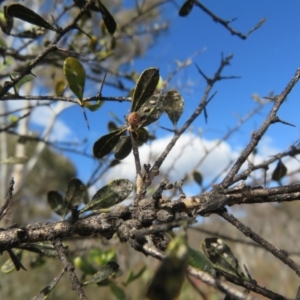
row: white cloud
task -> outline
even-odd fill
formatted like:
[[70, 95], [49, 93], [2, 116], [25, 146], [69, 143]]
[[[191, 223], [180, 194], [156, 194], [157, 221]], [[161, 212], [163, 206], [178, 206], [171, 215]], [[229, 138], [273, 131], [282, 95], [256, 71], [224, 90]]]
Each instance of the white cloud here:
[[[62, 111], [70, 106], [70, 104], [64, 104], [64, 106], [60, 106], [60, 108], [58, 104], [51, 108], [46, 106], [39, 107], [34, 110], [31, 117], [31, 120], [33, 124], [40, 126], [43, 128], [46, 128], [54, 117]], [[71, 129], [67, 126], [65, 122], [60, 119], [56, 119], [53, 126], [50, 137], [51, 142], [52, 141], [61, 141], [65, 140], [69, 137], [73, 136]]]
[[[178, 181], [184, 178], [185, 174], [190, 174], [194, 170], [198, 170], [203, 176], [205, 185], [211, 182], [212, 179], [221, 174], [220, 179], [221, 181], [229, 170], [228, 168], [239, 156], [245, 145], [237, 145], [233, 147], [227, 142], [221, 142], [217, 140], [208, 140], [192, 134], [184, 134], [177, 142], [162, 165], [160, 170], [160, 174], [168, 178], [171, 182]], [[133, 155], [131, 154], [118, 165], [109, 170], [102, 179], [99, 187], [108, 182], [117, 178], [126, 178], [134, 182], [136, 173]], [[145, 163], [153, 165], [155, 161], [165, 149], [172, 137], [170, 136], [155, 140], [149, 145], [145, 145], [139, 148], [139, 152], [142, 165]], [[258, 153], [254, 158], [250, 156], [249, 160], [253, 163], [258, 164], [266, 160], [270, 159], [271, 155], [274, 155], [279, 152], [278, 148], [273, 146], [272, 138], [264, 138], [258, 147]], [[286, 163], [289, 171], [300, 167], [300, 163], [293, 159], [289, 159]], [[258, 178], [262, 178], [262, 170], [258, 170], [254, 175]], [[268, 175], [271, 176], [272, 172], [275, 167], [277, 162], [275, 162], [270, 168]], [[241, 170], [248, 168], [248, 161], [246, 161]]]
[[[47, 106], [41, 106], [34, 108], [30, 116], [30, 124], [40, 127], [43, 131], [47, 127], [56, 115], [58, 116], [61, 112], [69, 107], [75, 104], [64, 102], [52, 103], [51, 107]], [[52, 128], [50, 138], [51, 141], [60, 141], [68, 139], [66, 138], [74, 137], [74, 134], [71, 129], [67, 126], [65, 122], [58, 118], [57, 117]], [[9, 110], [11, 111], [23, 108], [24, 110], [27, 105], [35, 105], [38, 101], [29, 101], [22, 100], [18, 101], [9, 101]], [[20, 116], [24, 114], [24, 111], [23, 111], [16, 114]]]
[[[192, 134], [183, 134], [171, 151], [164, 162], [160, 170], [160, 173], [166, 175], [170, 181], [177, 181], [183, 178], [185, 174], [190, 174], [193, 170], [198, 169], [203, 175], [206, 180], [210, 180], [215, 176], [223, 171], [224, 169], [233, 158], [237, 157], [238, 153], [234, 151], [230, 145], [225, 142], [220, 142], [216, 140], [207, 140]], [[171, 139], [171, 135], [163, 138], [155, 140], [149, 145], [145, 145], [139, 148], [140, 157], [142, 165], [145, 163], [153, 165], [155, 161], [165, 149]], [[122, 161], [122, 164], [118, 165], [107, 172], [104, 180], [107, 182], [116, 178], [127, 178], [131, 180], [135, 180], [135, 166], [133, 156], [132, 154]], [[201, 160], [206, 156], [206, 157], [201, 164]], [[219, 145], [215, 147], [217, 143]]]

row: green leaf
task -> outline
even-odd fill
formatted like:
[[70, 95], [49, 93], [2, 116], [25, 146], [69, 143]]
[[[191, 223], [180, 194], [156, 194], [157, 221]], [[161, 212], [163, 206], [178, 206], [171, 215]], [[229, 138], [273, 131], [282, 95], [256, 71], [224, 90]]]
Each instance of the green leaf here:
[[184, 106], [184, 100], [183, 98], [178, 91], [174, 90], [173, 90], [166, 93], [165, 98], [164, 107], [165, 111], [173, 124], [176, 129], [177, 127], [177, 123], [183, 112]]
[[115, 297], [119, 300], [125, 300], [126, 298], [126, 294], [122, 288], [121, 288], [112, 281], [109, 281], [109, 285], [112, 292]]
[[64, 200], [60, 193], [56, 191], [49, 191], [47, 195], [47, 200], [49, 205], [54, 212], [59, 215], [62, 216], [66, 213], [67, 209], [67, 204]]
[[115, 33], [117, 26], [117, 25], [113, 17], [108, 10], [102, 3], [102, 2], [98, 0], [98, 5], [104, 22], [108, 32], [112, 35]]
[[194, 171], [193, 174], [193, 178], [198, 185], [202, 186], [203, 178], [202, 174], [198, 171]]
[[[14, 23], [13, 17], [9, 16], [7, 13], [7, 6], [4, 6], [4, 16], [5, 20], [4, 20], [1, 18], [0, 21], [0, 26], [3, 32], [7, 34], [8, 35], [10, 34], [13, 27]], [[1, 16], [1, 12], [0, 11], [0, 16]]]
[[81, 102], [82, 102], [84, 90], [85, 86], [86, 74], [85, 70], [82, 64], [76, 59], [72, 57], [69, 57], [65, 59], [64, 64], [64, 68], [63, 66], [65, 76], [69, 86], [73, 93], [77, 96], [80, 101]]
[[142, 106], [148, 98], [152, 96], [155, 90], [159, 80], [159, 70], [156, 68], [150, 68], [143, 71], [138, 80], [135, 88], [132, 100], [131, 112], [137, 112]]
[[107, 250], [103, 250], [98, 248], [93, 248], [89, 251], [87, 261], [94, 264], [95, 263], [99, 265], [100, 266], [102, 266], [108, 263], [109, 261], [116, 260], [116, 252], [114, 248], [111, 248]]
[[95, 274], [96, 270], [86, 259], [80, 256], [78, 256], [74, 258], [73, 262], [76, 268], [80, 269], [85, 275], [90, 275]]
[[9, 5], [6, 9], [6, 13], [8, 16], [17, 18], [37, 26], [54, 31], [56, 31], [56, 29], [40, 16], [28, 8], [20, 4], [11, 4], [13, 5]]
[[148, 267], [144, 266], [135, 274], [133, 270], [132, 271], [131, 269], [129, 273], [125, 284], [127, 285], [134, 281], [140, 277], [141, 277], [144, 272], [147, 268]]
[[116, 124], [114, 122], [110, 121], [107, 126], [109, 131], [111, 132], [114, 131], [118, 130], [118, 128]]
[[10, 157], [0, 162], [0, 164], [24, 164], [28, 162], [29, 158], [25, 156], [21, 156], [17, 157]]
[[193, 0], [187, 0], [182, 6], [179, 11], [179, 16], [183, 17], [188, 15], [191, 11], [193, 7]]
[[104, 101], [96, 100], [98, 101], [94, 104], [90, 104], [89, 102], [83, 102], [83, 106], [87, 108], [91, 111], [93, 112], [98, 110], [103, 105]]
[[110, 261], [112, 262], [109, 262], [104, 266], [87, 281], [81, 284], [84, 286], [96, 283], [98, 283], [108, 278], [109, 276], [118, 271], [119, 267], [119, 266], [116, 262]]
[[11, 124], [11, 129], [12, 127], [15, 128], [18, 126], [19, 117], [15, 115], [9, 115], [8, 118], [9, 123]]
[[96, 158], [101, 158], [109, 154], [114, 148], [118, 142], [121, 136], [123, 129], [118, 129], [103, 136], [98, 139], [94, 144], [93, 149], [93, 153]]
[[7, 45], [4, 39], [0, 38], [0, 49], [6, 49], [7, 47]]
[[109, 168], [113, 167], [121, 163], [119, 160], [114, 159], [110, 162], [109, 167]]
[[272, 176], [272, 180], [277, 181], [279, 182], [287, 173], [287, 167], [282, 163], [281, 159], [279, 159], [276, 167], [274, 171], [273, 172]]
[[153, 279], [149, 287], [146, 295], [147, 299], [154, 300], [163, 300], [167, 299], [169, 300], [176, 299], [180, 292], [185, 276], [188, 258], [188, 249], [185, 240], [181, 237], [177, 237], [170, 242], [166, 251], [166, 258], [162, 262]]
[[188, 250], [188, 264], [192, 266], [197, 269], [201, 270], [210, 274], [215, 277], [216, 277], [216, 272], [213, 265], [209, 259], [201, 252], [189, 247]]
[[231, 275], [248, 280], [248, 279], [242, 271], [239, 265], [238, 261], [232, 252], [228, 245], [226, 245], [222, 239], [218, 238], [207, 238], [201, 243], [201, 247], [206, 257], [211, 261], [215, 268]]
[[[36, 77], [31, 74], [27, 74], [29, 75], [26, 75], [20, 80], [19, 81], [15, 86], [16, 91], [19, 92], [20, 89], [22, 85], [33, 80]], [[19, 74], [15, 73], [13, 73], [12, 76], [12, 78], [16, 78]]]
[[68, 206], [72, 205], [76, 205], [83, 202], [83, 203], [87, 203], [89, 202], [87, 189], [85, 185], [78, 179], [76, 178], [74, 178], [69, 181], [66, 193], [65, 199], [68, 204]]
[[145, 101], [143, 105], [138, 112], [140, 114], [141, 118], [141, 122], [142, 126], [146, 126], [158, 120], [162, 114], [164, 110], [164, 104], [165, 98], [162, 94], [158, 94], [152, 96]]
[[127, 157], [130, 153], [132, 149], [132, 145], [130, 136], [121, 136], [119, 140], [114, 149], [114, 155], [116, 159], [121, 160]]
[[149, 138], [149, 134], [147, 130], [148, 129], [146, 129], [142, 127], [141, 127], [136, 130], [135, 134], [137, 137], [136, 136], [137, 144], [138, 146], [142, 146], [143, 144], [147, 143], [147, 142]]
[[108, 208], [119, 203], [128, 197], [131, 192], [133, 188], [133, 184], [129, 180], [125, 179], [118, 179], [113, 181], [107, 185], [98, 190], [96, 194], [92, 198], [88, 204], [82, 209], [80, 210], [80, 214], [86, 211], [99, 209]]
[[63, 275], [65, 271], [64, 272], [64, 268], [59, 275], [54, 278], [48, 286], [47, 286], [42, 290], [41, 290], [39, 294], [31, 298], [30, 300], [45, 300], [51, 292], [55, 287]]
[[55, 93], [57, 96], [62, 95], [64, 91], [66, 86], [65, 81], [61, 78], [57, 80], [55, 84]]

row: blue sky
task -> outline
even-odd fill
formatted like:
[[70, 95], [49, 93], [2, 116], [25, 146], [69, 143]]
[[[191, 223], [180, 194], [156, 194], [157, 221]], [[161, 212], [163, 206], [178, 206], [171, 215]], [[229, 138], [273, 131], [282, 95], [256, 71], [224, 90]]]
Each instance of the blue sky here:
[[[216, 1], [201, 1], [204, 5], [220, 17], [227, 19], [239, 18], [230, 25], [237, 30], [245, 33], [265, 17], [267, 20], [261, 28], [251, 34], [246, 41], [230, 34], [224, 27], [214, 21], [196, 6], [187, 18], [178, 17], [178, 8], [170, 2], [162, 7], [162, 19], [170, 22], [170, 29], [159, 37], [148, 53], [134, 62], [134, 68], [140, 71], [149, 67], [158, 67], [163, 78], [176, 68], [175, 60], [183, 61], [197, 52], [203, 50], [193, 61], [191, 65], [176, 75], [169, 88], [178, 87], [185, 100], [185, 110], [179, 122], [179, 127], [186, 121], [198, 104], [206, 85], [206, 83], [195, 67], [195, 63], [209, 76], [213, 75], [220, 63], [221, 53], [225, 56], [232, 52], [234, 56], [231, 64], [222, 74], [240, 76], [240, 79], [225, 80], [216, 84], [214, 91], [218, 92], [208, 107], [208, 123], [206, 124], [202, 115], [192, 126], [193, 130], [192, 136], [195, 141], [201, 138], [197, 134], [200, 128], [203, 133], [201, 137], [203, 143], [208, 145], [225, 134], [238, 121], [237, 116], [243, 116], [258, 105], [251, 97], [254, 93], [265, 96], [271, 92], [280, 93], [290, 80], [300, 65], [300, 24], [299, 19], [300, 1], [246, 1], [220, 0]], [[69, 108], [60, 116], [61, 126], [58, 132], [64, 129], [69, 140], [88, 138], [87, 151], [91, 153], [93, 142], [108, 131], [106, 125], [110, 119], [108, 111], [117, 111], [121, 118], [129, 112], [129, 103], [114, 103], [108, 102], [96, 113], [87, 112], [92, 131], [88, 131], [80, 108], [76, 106]], [[291, 127], [280, 124], [273, 125], [262, 142], [260, 149], [261, 159], [279, 150], [283, 150], [300, 138], [299, 108], [300, 84], [291, 93], [278, 114], [280, 118], [297, 126]], [[230, 158], [236, 157], [249, 140], [252, 132], [259, 127], [271, 108], [270, 103], [256, 116], [249, 121], [223, 145], [227, 150], [214, 155], [209, 164], [201, 169], [207, 175], [214, 167], [220, 172]], [[67, 154], [76, 163], [79, 179], [86, 180], [96, 164], [91, 160]], [[157, 140], [158, 153], [162, 151], [170, 133], [158, 129], [157, 137], [164, 140]], [[186, 172], [192, 169], [191, 158], [187, 156], [179, 166], [187, 165]], [[119, 95], [115, 91], [104, 85], [103, 96]], [[159, 124], [171, 128], [170, 121], [164, 115]], [[123, 165], [124, 175], [128, 172], [130, 162], [126, 160]], [[111, 178], [123, 172], [118, 169], [106, 178]], [[92, 96], [92, 89], [86, 88], [85, 96]], [[148, 153], [150, 145], [146, 145], [140, 150]], [[126, 6], [134, 5], [134, 1], [125, 1]], [[184, 2], [176, 1], [179, 6]], [[187, 158], [190, 163], [183, 163]], [[213, 179], [214, 173], [208, 177]], [[213, 164], [218, 162], [218, 168]], [[174, 176], [174, 180], [181, 179]]]

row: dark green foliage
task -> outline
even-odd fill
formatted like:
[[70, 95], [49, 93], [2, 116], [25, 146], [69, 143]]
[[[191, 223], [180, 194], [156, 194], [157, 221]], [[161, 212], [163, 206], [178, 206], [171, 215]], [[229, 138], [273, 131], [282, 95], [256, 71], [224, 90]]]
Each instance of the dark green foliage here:
[[125, 179], [118, 179], [113, 181], [107, 185], [98, 190], [96, 194], [92, 198], [88, 204], [82, 209], [80, 210], [80, 214], [87, 211], [91, 210], [95, 210], [99, 209], [108, 208], [119, 203], [128, 197], [131, 192], [133, 188], [133, 184], [129, 180]]
[[94, 144], [93, 149], [93, 153], [96, 158], [101, 158], [109, 154], [114, 148], [118, 142], [121, 136], [122, 130], [123, 129], [119, 129], [112, 132], [99, 138]]
[[227, 273], [229, 273], [237, 277], [241, 277], [246, 280], [248, 279], [242, 271], [239, 265], [238, 261], [227, 244], [225, 244], [223, 240], [219, 238], [206, 238], [201, 244], [201, 249], [206, 256], [211, 262], [215, 268]]
[[165, 96], [164, 107], [165, 111], [173, 124], [176, 129], [177, 127], [177, 123], [183, 112], [184, 106], [184, 100], [183, 98], [178, 91], [174, 90], [167, 92]]
[[13, 4], [6, 7], [5, 11], [7, 16], [17, 18], [37, 26], [47, 29], [55, 31], [57, 30], [39, 15], [28, 8], [20, 4]]
[[187, 0], [181, 7], [179, 11], [179, 16], [184, 17], [189, 15], [193, 7], [193, 0]]
[[280, 182], [280, 181], [287, 173], [287, 167], [282, 163], [281, 159], [279, 159], [276, 167], [274, 171], [273, 172], [272, 176], [272, 180], [279, 182]]
[[115, 147], [114, 151], [114, 155], [116, 159], [121, 160], [127, 157], [130, 153], [132, 149], [132, 145], [130, 136], [122, 136], [119, 140]]
[[159, 70], [156, 68], [150, 68], [143, 71], [138, 80], [135, 88], [132, 101], [131, 112], [137, 112], [142, 106], [145, 102], [147, 100], [152, 96], [155, 90], [159, 80]]

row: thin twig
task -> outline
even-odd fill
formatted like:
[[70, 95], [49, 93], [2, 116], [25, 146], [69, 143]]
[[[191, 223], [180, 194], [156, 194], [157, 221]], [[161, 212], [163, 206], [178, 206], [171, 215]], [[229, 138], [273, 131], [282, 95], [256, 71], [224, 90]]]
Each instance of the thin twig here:
[[10, 81], [7, 81], [6, 83], [0, 92], [0, 99], [14, 86], [26, 75], [31, 74], [32, 70], [46, 57], [49, 53], [54, 52], [57, 50], [57, 46], [56, 46], [59, 41], [65, 34], [73, 29], [81, 18], [88, 10], [90, 6], [94, 1], [95, 0], [89, 0], [74, 19], [72, 23], [67, 26], [63, 29], [58, 31], [58, 32], [53, 40], [40, 54], [35, 57], [35, 59], [25, 67], [23, 69], [17, 77]]
[[220, 212], [218, 214], [234, 226], [246, 236], [250, 238], [259, 244], [272, 254], [283, 262], [296, 272], [297, 275], [300, 276], [300, 265], [299, 265], [294, 261], [288, 257], [288, 255], [287, 251], [278, 248], [274, 246], [266, 240], [264, 239], [242, 223], [231, 214], [227, 212]]
[[[16, 95], [4, 95], [0, 100], [1, 101], [5, 101], [10, 100], [14, 101], [21, 100], [26, 100], [47, 101], [57, 101], [70, 102], [78, 105], [78, 99], [70, 97], [56, 96], [39, 95], [41, 96], [33, 95], [26, 96]], [[83, 98], [82, 102], [90, 102], [103, 101], [124, 102], [129, 102], [131, 101], [131, 97], [111, 97], [98, 95], [96, 96], [95, 96]]]
[[5, 201], [0, 209], [0, 220], [6, 215], [8, 206], [12, 199], [13, 193], [14, 179], [12, 178], [10, 182], [9, 187], [7, 194], [6, 200]]
[[10, 124], [8, 124], [8, 125], [1, 128], [0, 129], [0, 133], [6, 131], [8, 131], [8, 129], [15, 127], [19, 121], [23, 119], [28, 117], [31, 113], [33, 111], [29, 111], [29, 112], [21, 116], [15, 121]]
[[190, 117], [180, 129], [176, 131], [173, 137], [165, 149], [161, 154], [152, 167], [151, 170], [152, 171], [158, 170], [169, 153], [175, 145], [177, 141], [180, 137], [185, 131], [200, 114], [205, 108], [208, 102], [209, 93], [210, 93], [215, 83], [219, 80], [220, 80], [222, 71], [223, 71], [224, 67], [228, 65], [233, 56], [231, 55], [230, 55], [224, 59], [222, 59], [220, 65], [213, 78], [214, 79], [211, 79], [207, 80], [207, 86], [204, 92], [201, 100], [198, 106], [194, 112]]
[[80, 300], [86, 300], [88, 299], [85, 293], [79, 280], [76, 275], [74, 266], [68, 258], [64, 248], [60, 240], [61, 239], [55, 239], [52, 243], [53, 243], [53, 245], [56, 249], [66, 271], [68, 272], [70, 280], [72, 284], [72, 290], [76, 290]]
[[228, 187], [233, 183], [233, 179], [249, 156], [258, 144], [261, 139], [264, 135], [267, 130], [277, 117], [276, 114], [286, 98], [298, 81], [300, 77], [300, 69], [298, 69], [296, 73], [292, 79], [288, 84], [282, 93], [278, 96], [277, 96], [273, 106], [268, 116], [261, 126], [257, 131], [252, 134], [252, 138], [250, 142], [247, 146], [243, 151], [231, 169], [227, 174], [222, 182], [221, 181], [220, 187], [224, 189]]
[[198, 7], [211, 17], [215, 22], [219, 23], [225, 27], [232, 35], [235, 35], [244, 40], [254, 31], [261, 27], [263, 25], [266, 20], [265, 18], [261, 19], [252, 29], [250, 29], [248, 33], [244, 34], [236, 30], [230, 26], [228, 25], [234, 20], [227, 21], [223, 20], [208, 9], [201, 3], [199, 1], [195, 0], [194, 3], [194, 5]]
[[[244, 294], [244, 293], [240, 292], [228, 285], [225, 280], [219, 279], [214, 278], [213, 276], [207, 273], [197, 269], [190, 266], [188, 266], [187, 271], [187, 273], [199, 279], [205, 283], [216, 288], [225, 293], [228, 295], [233, 297], [233, 299], [243, 300], [247, 299], [248, 300], [252, 299], [253, 300], [254, 298]], [[156, 258], [162, 261], [165, 257], [165, 255], [154, 247], [150, 246], [147, 243], [143, 245], [143, 249], [147, 254]]]

